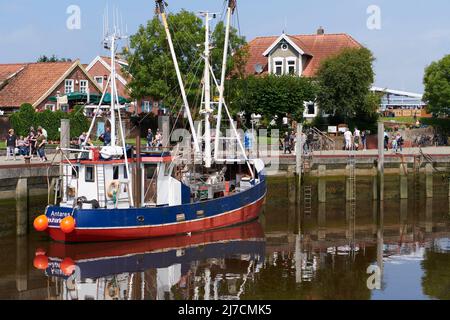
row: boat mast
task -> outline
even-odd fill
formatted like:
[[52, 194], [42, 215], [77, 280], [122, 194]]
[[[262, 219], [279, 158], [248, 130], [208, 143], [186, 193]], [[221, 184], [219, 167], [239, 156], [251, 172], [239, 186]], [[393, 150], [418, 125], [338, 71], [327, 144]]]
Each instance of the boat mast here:
[[111, 38], [111, 77], [112, 81], [110, 82], [111, 94], [111, 106], [110, 110], [111, 116], [110, 123], [111, 121], [111, 146], [114, 147], [116, 146], [116, 128], [115, 105], [115, 100], [116, 84], [116, 80], [115, 57], [115, 47], [116, 35], [114, 32], [114, 34]]
[[164, 0], [155, 0], [156, 4], [157, 13], [161, 14], [161, 18], [163, 23], [170, 49], [178, 80], [183, 100], [190, 126], [192, 135], [194, 142], [194, 149], [196, 153], [200, 153], [200, 146], [198, 142], [198, 139], [193, 121], [189, 105], [183, 81], [179, 67], [176, 55], [174, 48], [172, 39], [168, 25], [166, 12], [165, 10], [166, 4]]
[[210, 59], [210, 28], [209, 23], [211, 19], [209, 12], [202, 12], [200, 13], [205, 19], [205, 27], [206, 31], [205, 40], [205, 50], [204, 55], [205, 63], [204, 86], [205, 87], [204, 94], [204, 104], [205, 108], [201, 111], [204, 115], [205, 123], [205, 132], [204, 136], [205, 150], [205, 167], [210, 169], [212, 165], [211, 136], [211, 130], [210, 117], [213, 112], [211, 108], [211, 92]]
[[230, 28], [231, 22], [231, 17], [235, 9], [236, 5], [236, 0], [229, 0], [228, 4], [227, 15], [226, 29], [225, 40], [223, 55], [223, 61], [221, 79], [219, 91], [219, 102], [218, 109], [216, 130], [215, 139], [215, 153], [214, 155], [216, 162], [219, 158], [219, 142], [221, 134], [222, 111], [224, 100], [224, 89], [226, 73], [229, 43]]

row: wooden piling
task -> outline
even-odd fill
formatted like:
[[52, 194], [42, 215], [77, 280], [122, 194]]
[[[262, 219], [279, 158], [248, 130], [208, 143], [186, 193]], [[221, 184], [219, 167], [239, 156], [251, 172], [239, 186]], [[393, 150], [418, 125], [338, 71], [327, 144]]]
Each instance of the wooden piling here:
[[18, 180], [16, 187], [16, 232], [17, 236], [23, 236], [27, 234], [28, 230], [28, 181], [25, 177]]
[[384, 201], [384, 123], [379, 121], [378, 126], [378, 159], [377, 182], [377, 197], [378, 201]]
[[[400, 167], [399, 171], [400, 179], [400, 199], [408, 199], [408, 182], [407, 169], [407, 165], [405, 164], [401, 164]], [[406, 169], [405, 171], [405, 167], [406, 165]]]
[[319, 174], [318, 183], [318, 199], [319, 203], [326, 203], [326, 178], [325, 180], [326, 174], [326, 166], [324, 165], [320, 165], [318, 168], [318, 176]]
[[433, 198], [433, 165], [431, 164], [427, 164], [426, 167], [426, 197], [429, 198]]

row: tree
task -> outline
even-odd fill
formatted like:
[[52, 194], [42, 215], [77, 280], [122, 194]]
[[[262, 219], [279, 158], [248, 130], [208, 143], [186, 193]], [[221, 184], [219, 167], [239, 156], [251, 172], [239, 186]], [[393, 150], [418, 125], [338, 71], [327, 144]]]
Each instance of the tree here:
[[434, 62], [426, 68], [424, 78], [425, 91], [424, 96], [424, 101], [428, 104], [427, 111], [438, 116], [442, 115], [446, 116], [450, 115], [450, 55], [448, 55], [436, 62]]
[[[170, 53], [164, 29], [157, 16], [148, 22], [146, 26], [141, 26], [136, 34], [131, 37], [129, 51], [124, 54], [129, 63], [128, 72], [133, 76], [129, 86], [133, 98], [138, 99], [150, 96], [157, 100], [163, 100], [166, 105], [179, 108], [182, 104], [181, 97], [175, 70]], [[185, 84], [189, 101], [193, 106], [200, 104], [201, 88], [204, 64], [202, 56], [204, 49], [204, 40], [205, 32], [202, 20], [193, 13], [183, 10], [176, 14], [169, 14], [168, 18], [174, 45], [180, 68]], [[222, 62], [223, 48], [223, 41], [224, 25], [219, 22], [212, 34], [212, 61], [213, 69], [217, 71]], [[230, 33], [230, 44], [234, 52], [238, 52], [245, 42], [244, 38], [238, 36], [236, 30], [232, 29]], [[236, 64], [231, 52], [228, 73], [230, 74]], [[239, 65], [243, 63], [243, 52], [237, 55]]]
[[266, 121], [270, 121], [276, 117], [280, 120], [288, 114], [295, 120], [300, 121], [303, 119], [304, 105], [304, 101], [314, 101], [317, 92], [317, 88], [312, 80], [305, 78], [294, 77], [289, 75], [283, 76], [268, 75], [264, 77], [259, 77], [251, 76], [245, 79], [239, 79], [229, 84], [233, 88], [229, 90], [233, 93], [232, 106], [234, 111], [243, 110], [248, 117], [253, 113], [262, 115]]
[[318, 73], [317, 78], [319, 89], [317, 101], [322, 111], [332, 115], [336, 124], [344, 122], [352, 127], [358, 122], [365, 126], [373, 126], [378, 118], [377, 113], [379, 106], [378, 97], [371, 93], [370, 89], [374, 81], [374, 75], [373, 66], [374, 58], [370, 50], [363, 48], [357, 49], [345, 49], [339, 54], [324, 61], [320, 67]]
[[59, 58], [55, 55], [54, 54], [50, 57], [48, 57], [45, 55], [40, 56], [37, 62], [42, 63], [60, 62], [71, 62], [72, 60], [68, 58]]
[[79, 137], [83, 132], [87, 132], [89, 128], [90, 124], [89, 121], [83, 112], [84, 108], [83, 106], [75, 106], [68, 116], [68, 118], [70, 121], [71, 137]]

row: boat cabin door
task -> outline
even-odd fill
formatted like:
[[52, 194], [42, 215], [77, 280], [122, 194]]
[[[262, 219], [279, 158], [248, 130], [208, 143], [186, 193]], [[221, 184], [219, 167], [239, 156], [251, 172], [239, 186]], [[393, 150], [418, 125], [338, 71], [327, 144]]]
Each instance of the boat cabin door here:
[[157, 191], [158, 171], [157, 164], [145, 164], [144, 167], [144, 184], [143, 182], [144, 188], [143, 192], [144, 198], [144, 203], [147, 205], [156, 205], [157, 201]]

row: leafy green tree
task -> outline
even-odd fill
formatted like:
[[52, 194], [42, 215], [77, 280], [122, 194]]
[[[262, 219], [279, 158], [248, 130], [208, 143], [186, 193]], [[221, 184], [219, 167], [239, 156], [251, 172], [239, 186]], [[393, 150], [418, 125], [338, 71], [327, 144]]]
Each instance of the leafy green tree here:
[[281, 77], [273, 75], [269, 75], [264, 77], [259, 77], [251, 76], [245, 79], [235, 80], [230, 86], [234, 87], [230, 90], [233, 94], [232, 101], [233, 110], [236, 112], [240, 110], [245, 111], [248, 117], [253, 113], [262, 115], [266, 121], [270, 121], [276, 117], [280, 120], [288, 114], [293, 119], [299, 121], [303, 119], [304, 105], [304, 101], [314, 101], [317, 92], [317, 88], [312, 80], [305, 78], [294, 77], [286, 75]]
[[428, 111], [438, 116], [443, 115], [450, 115], [450, 55], [448, 55], [436, 62], [434, 62], [426, 68], [424, 78], [425, 91], [424, 95], [424, 99], [428, 106]]
[[357, 49], [345, 49], [339, 54], [324, 61], [318, 71], [317, 80], [319, 88], [317, 99], [321, 109], [327, 113], [333, 115], [332, 119], [338, 122], [344, 122], [352, 126], [363, 119], [370, 122], [362, 125], [373, 126], [377, 119], [377, 111], [379, 106], [376, 99], [377, 97], [370, 93], [370, 89], [374, 81], [374, 75], [373, 66], [374, 58], [370, 50], [363, 48]]
[[[179, 108], [182, 104], [180, 92], [176, 75], [164, 29], [158, 17], [154, 17], [145, 26], [141, 26], [135, 35], [130, 38], [130, 50], [124, 53], [129, 63], [128, 71], [133, 77], [129, 85], [133, 98], [139, 99], [150, 96], [158, 100], [164, 100], [165, 105]], [[202, 56], [204, 49], [204, 40], [205, 32], [202, 20], [193, 13], [183, 10], [179, 13], [167, 15], [176, 53], [185, 84], [189, 101], [194, 106], [200, 104], [201, 86], [204, 64]], [[219, 71], [222, 62], [224, 35], [224, 27], [222, 23], [218, 23], [212, 34], [212, 62], [214, 70]], [[245, 44], [245, 39], [237, 35], [236, 29], [231, 29], [230, 44], [234, 51], [230, 52], [229, 73], [230, 75], [236, 66], [236, 61], [242, 66], [246, 55], [238, 50]]]
[[40, 56], [37, 62], [42, 63], [60, 62], [71, 62], [72, 60], [68, 58], [59, 58], [55, 55], [54, 54], [50, 57], [49, 57], [45, 55]]
[[89, 128], [90, 125], [89, 121], [83, 112], [83, 106], [75, 106], [68, 116], [70, 123], [71, 137], [79, 137], [83, 132], [87, 132]]

